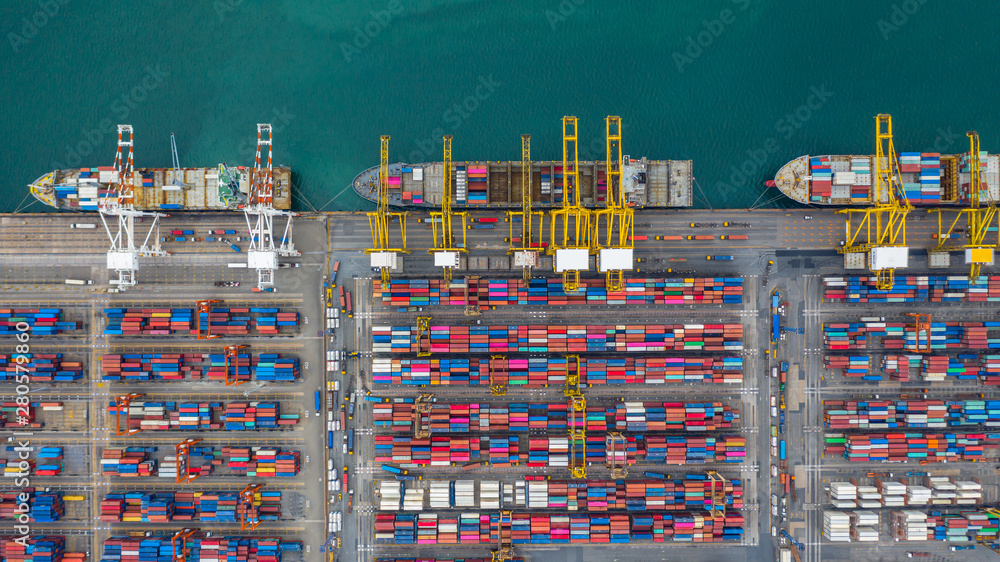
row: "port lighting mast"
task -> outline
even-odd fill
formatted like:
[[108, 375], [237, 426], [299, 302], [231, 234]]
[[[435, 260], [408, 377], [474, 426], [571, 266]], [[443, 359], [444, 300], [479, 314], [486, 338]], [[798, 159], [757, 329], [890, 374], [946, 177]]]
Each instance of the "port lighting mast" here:
[[879, 113], [876, 117], [876, 149], [873, 202], [870, 207], [845, 209], [836, 212], [847, 214], [845, 245], [838, 249], [841, 254], [856, 253], [868, 253], [868, 267], [876, 275], [878, 290], [888, 290], [893, 286], [895, 269], [906, 267], [908, 263], [908, 249], [906, 245], [906, 217], [913, 208], [902, 187], [896, 153], [894, 148], [891, 115]]
[[[274, 186], [272, 161], [273, 151], [273, 132], [270, 124], [257, 124], [257, 148], [251, 178], [249, 200], [244, 212], [250, 234], [250, 244], [247, 254], [248, 268], [257, 270], [259, 290], [273, 287], [275, 271], [278, 267], [278, 256], [286, 257], [301, 255], [295, 248], [292, 238], [294, 213], [273, 208]], [[275, 217], [287, 217], [284, 231], [279, 244], [275, 246], [273, 225]], [[262, 150], [266, 150], [266, 165], [262, 158]]]
[[[366, 251], [370, 256], [370, 266], [379, 269], [383, 286], [387, 285], [390, 279], [392, 270], [396, 268], [397, 260], [397, 254], [407, 254], [407, 231], [406, 220], [409, 213], [403, 212], [391, 212], [389, 208], [389, 177], [388, 148], [390, 136], [383, 134], [380, 138], [380, 162], [377, 191], [377, 210], [367, 213], [369, 220], [373, 243], [372, 248]], [[390, 241], [390, 225], [393, 221], [400, 224], [401, 243], [400, 247], [394, 247]]]
[[[960, 210], [947, 227], [943, 218], [943, 212], [954, 212], [949, 209], [932, 209], [927, 211], [938, 213], [938, 245], [931, 252], [964, 251], [966, 264], [970, 266], [969, 281], [974, 281], [980, 276], [982, 265], [993, 265], [995, 250], [1000, 243], [1000, 236], [995, 229], [992, 243], [986, 240], [988, 233], [995, 227], [994, 222], [997, 218], [996, 200], [989, 194], [989, 188], [983, 180], [979, 137], [977, 131], [970, 131], [966, 133], [970, 141], [969, 163], [970, 169], [968, 200], [970, 206]], [[948, 244], [959, 223], [963, 218], [967, 241], [963, 244], [953, 245]], [[987, 199], [986, 206], [980, 206], [984, 198]]]
[[[434, 256], [434, 266], [443, 268], [444, 281], [450, 282], [452, 278], [452, 271], [460, 265], [460, 254], [466, 252], [467, 212], [454, 212], [451, 207], [452, 181], [452, 164], [451, 160], [452, 148], [452, 135], [443, 135], [443, 177], [441, 210], [430, 212], [434, 243], [434, 248], [428, 252]], [[456, 216], [460, 219], [461, 243], [457, 243], [455, 239], [453, 221]]]
[[562, 208], [550, 211], [551, 246], [546, 251], [554, 256], [554, 271], [563, 275], [564, 292], [573, 293], [579, 291], [580, 271], [589, 271], [590, 240], [589, 242], [591, 214], [589, 210], [581, 207], [578, 166], [578, 129], [577, 117], [565, 116], [562, 120], [563, 156], [562, 167]]
[[625, 200], [622, 185], [622, 173], [623, 157], [621, 143], [621, 117], [609, 115], [606, 119], [606, 183], [605, 208], [594, 212], [594, 228], [592, 236], [593, 248], [598, 257], [598, 271], [607, 273], [607, 291], [622, 291], [624, 287], [624, 271], [633, 269], [633, 256], [634, 210]]
[[[116, 272], [118, 276], [117, 284], [120, 290], [136, 285], [140, 257], [170, 255], [160, 247], [159, 218], [166, 215], [159, 213], [136, 210], [134, 205], [135, 187], [133, 160], [133, 129], [131, 125], [119, 124], [117, 128], [118, 136], [117, 150], [114, 164], [116, 175], [111, 184], [111, 196], [99, 199], [98, 212], [110, 242], [110, 246], [107, 255], [107, 268]], [[136, 217], [152, 217], [152, 222], [140, 247], [135, 246], [135, 221]], [[117, 223], [117, 229], [113, 231], [107, 217], [114, 217], [111, 221]]]
[[[521, 211], [508, 211], [507, 220], [510, 224], [510, 249], [507, 254], [514, 256], [514, 266], [522, 268], [523, 279], [528, 282], [531, 277], [531, 268], [539, 265], [539, 255], [538, 244], [534, 242], [534, 220], [538, 217], [537, 231], [540, 235], [544, 230], [544, 213], [539, 211], [532, 211], [532, 168], [530, 152], [530, 134], [522, 134], [521, 184]], [[515, 217], [520, 221], [519, 241], [515, 233]]]

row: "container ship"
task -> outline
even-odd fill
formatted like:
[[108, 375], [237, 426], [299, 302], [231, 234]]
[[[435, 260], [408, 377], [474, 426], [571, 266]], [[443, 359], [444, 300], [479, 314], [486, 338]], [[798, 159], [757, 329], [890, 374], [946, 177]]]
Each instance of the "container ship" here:
[[[622, 170], [622, 186], [627, 202], [637, 208], [688, 207], [692, 205], [692, 160], [660, 160], [634, 159], [624, 156]], [[520, 208], [521, 202], [522, 166], [520, 162], [493, 161], [480, 162], [462, 161], [452, 163], [452, 206], [459, 208]], [[421, 208], [439, 208], [442, 203], [444, 166], [443, 162], [414, 164], [396, 163], [389, 166], [389, 204], [398, 207]], [[538, 161], [531, 163], [531, 185], [533, 208], [562, 207], [564, 195], [562, 188], [563, 170], [562, 161]], [[606, 193], [606, 162], [583, 161], [579, 163], [580, 203], [587, 207], [603, 207]], [[375, 166], [362, 172], [353, 180], [355, 193], [368, 200], [376, 202], [379, 168]]]
[[[162, 211], [176, 210], [191, 211], [236, 209], [246, 202], [250, 186], [251, 167], [231, 167], [221, 164], [212, 168], [140, 168], [134, 169], [134, 205], [137, 210]], [[111, 187], [118, 179], [114, 166], [56, 170], [42, 176], [29, 185], [30, 193], [39, 201], [56, 209], [83, 212], [96, 212], [100, 201], [113, 199], [115, 194]], [[274, 183], [274, 205], [276, 209], [288, 210], [291, 206], [291, 170], [287, 167], [274, 167], [273, 171]]]
[[[815, 156], [805, 155], [792, 160], [779, 169], [773, 181], [767, 186], [776, 187], [785, 195], [797, 202], [809, 205], [868, 206], [875, 204], [874, 185], [875, 155], [829, 155]], [[971, 161], [970, 154], [944, 155], [939, 153], [901, 152], [898, 157], [899, 174], [903, 189], [909, 202], [916, 206], [959, 206], [969, 204]], [[980, 155], [981, 178], [985, 184], [980, 193], [980, 202], [985, 203], [1000, 201], [1000, 155], [988, 155], [984, 150]]]

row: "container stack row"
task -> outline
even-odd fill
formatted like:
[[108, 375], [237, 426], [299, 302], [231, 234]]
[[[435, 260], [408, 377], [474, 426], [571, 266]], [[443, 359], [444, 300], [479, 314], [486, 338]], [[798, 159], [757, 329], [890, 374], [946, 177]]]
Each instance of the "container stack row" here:
[[[279, 402], [157, 402], [137, 401], [131, 403], [127, 410], [127, 425], [128, 429], [156, 430], [160, 431], [169, 430], [191, 431], [198, 430], [240, 430], [279, 429], [297, 424], [299, 420], [299, 414], [281, 414]], [[108, 414], [115, 415], [119, 409], [112, 400], [107, 407]]]
[[581, 279], [579, 292], [566, 294], [561, 279], [533, 279], [526, 282], [520, 279], [466, 279], [447, 282], [439, 279], [411, 280], [395, 279], [390, 281], [390, 286], [383, 290], [379, 280], [374, 281], [374, 299], [386, 306], [400, 307], [450, 305], [465, 306], [470, 302], [478, 302], [481, 307], [514, 305], [527, 306], [713, 304], [742, 304], [743, 278], [652, 278], [626, 279], [624, 291], [607, 291], [605, 279]]
[[[714, 518], [703, 512], [678, 512], [670, 513], [584, 515], [570, 515], [514, 513], [510, 525], [513, 544], [563, 544], [657, 542], [689, 542], [700, 543], [738, 541], [742, 538], [744, 518], [737, 513], [728, 513]], [[418, 545], [461, 544], [494, 544], [499, 540], [501, 522], [499, 513], [472, 513], [455, 514], [422, 513], [416, 514], [376, 513], [375, 540], [377, 544]]]
[[[212, 537], [190, 537], [185, 541], [189, 552], [187, 560], [191, 562], [281, 562], [284, 552], [302, 552], [302, 543], [271, 537], [238, 537], [234, 536]], [[175, 542], [170, 536], [153, 537], [112, 536], [104, 542], [100, 562], [125, 562], [170, 560], [174, 556]]]
[[0, 491], [0, 520], [18, 520], [21, 513], [18, 509], [24, 499], [21, 495], [27, 495], [26, 502], [30, 508], [27, 514], [31, 522], [48, 523], [59, 521], [65, 514], [64, 493], [60, 491], [50, 491], [40, 492], [37, 488], [27, 487], [14, 490], [6, 490]]
[[840, 430], [865, 429], [926, 428], [943, 428], [961, 426], [982, 426], [990, 428], [1000, 427], [1000, 400], [977, 400], [955, 401], [933, 400], [874, 400], [862, 401], [824, 400], [824, 427]]
[[1000, 302], [1000, 276], [981, 276], [971, 283], [966, 275], [960, 276], [897, 276], [892, 288], [884, 291], [876, 288], [877, 281], [875, 276], [824, 277], [824, 299], [834, 302], [871, 303], [917, 302]]
[[35, 447], [35, 451], [30, 452], [27, 459], [19, 458], [23, 451], [18, 451], [19, 446], [9, 445], [4, 448], [10, 459], [0, 459], [0, 472], [6, 477], [16, 477], [21, 476], [22, 468], [21, 462], [28, 462], [27, 474], [39, 476], [57, 476], [62, 473], [64, 466], [63, 448], [58, 446], [52, 447], [45, 446], [41, 447]]
[[[209, 492], [205, 491], [191, 492], [172, 491], [154, 492], [136, 491], [132, 492], [109, 492], [101, 502], [99, 519], [104, 522], [124, 522], [128, 523], [149, 522], [192, 521], [230, 523], [238, 522], [237, 512], [240, 502], [240, 492]], [[261, 521], [277, 521], [280, 517], [281, 492], [261, 490], [254, 494], [253, 505], [259, 508]]]
[[0, 310], [0, 334], [17, 334], [22, 332], [18, 328], [19, 324], [28, 327], [27, 333], [32, 336], [49, 335], [54, 335], [79, 329], [79, 322], [62, 322], [62, 310], [58, 308], [44, 308], [14, 309], [6, 308]]
[[378, 353], [414, 353], [428, 348], [435, 353], [505, 353], [509, 352], [536, 353], [614, 352], [713, 351], [742, 352], [743, 324], [659, 324], [655, 325], [511, 325], [487, 326], [483, 325], [463, 326], [431, 325], [428, 333], [418, 341], [419, 330], [414, 326], [373, 326], [373, 352]]
[[[174, 353], [145, 353], [141, 354], [108, 354], [101, 357], [102, 381], [128, 381], [205, 380], [224, 381], [226, 377], [226, 362], [224, 354]], [[277, 353], [263, 353], [252, 356], [243, 352], [229, 368], [230, 380], [272, 382], [294, 382], [300, 375], [300, 361], [298, 357], [283, 357]]]
[[968, 507], [982, 504], [984, 499], [982, 483], [971, 480], [958, 480], [944, 476], [929, 476], [922, 478], [914, 478], [906, 480], [876, 480], [873, 485], [860, 485], [853, 482], [831, 482], [829, 494], [830, 503], [838, 509], [851, 509], [858, 507], [865, 509], [896, 508], [915, 506], [953, 506]]
[[[546, 357], [512, 358], [501, 360], [474, 357], [446, 359], [415, 359], [384, 357], [375, 357], [373, 361], [373, 377], [376, 384], [417, 385], [488, 386], [491, 371], [495, 381], [515, 388], [540, 388], [550, 385], [566, 385], [567, 359], [563, 357]], [[690, 382], [742, 384], [743, 379], [743, 357], [637, 357], [603, 358], [582, 357], [579, 363], [580, 383], [586, 385], [657, 384]]]
[[914, 461], [939, 462], [965, 460], [979, 461], [984, 458], [984, 450], [997, 448], [1000, 441], [1000, 434], [984, 433], [951, 433], [945, 434], [920, 433], [854, 434], [826, 434], [824, 455], [842, 455], [846, 459], [853, 462], [891, 462]]
[[942, 513], [941, 511], [899, 510], [890, 512], [890, 528], [894, 539], [902, 541], [941, 541], [970, 544], [978, 540], [997, 541], [1000, 518], [994, 511], [984, 509], [982, 510], [967, 510], [954, 513]]
[[72, 562], [77, 561], [82, 562], [87, 560], [87, 553], [66, 551], [66, 540], [64, 536], [48, 535], [0, 535], [0, 559], [9, 562]]
[[[65, 360], [62, 353], [28, 353], [26, 354], [0, 354], [0, 381], [16, 382], [19, 374], [24, 374], [26, 370], [32, 382], [69, 382], [83, 379], [83, 362]], [[23, 355], [28, 360], [20, 363], [16, 358]]]
[[[520, 439], [516, 436], [498, 436], [466, 437], [435, 436], [428, 438], [416, 438], [408, 436], [375, 435], [375, 462], [422, 466], [446, 466], [474, 461], [506, 466], [517, 465], [567, 467], [572, 449], [568, 437], [545, 437]], [[626, 465], [639, 463], [682, 465], [716, 463], [743, 463], [746, 456], [746, 438], [738, 435], [703, 436], [625, 435]], [[586, 461], [604, 463], [608, 454], [604, 434], [588, 434], [586, 438]], [[576, 455], [583, 455], [584, 446], [576, 446]]]
[[[436, 403], [431, 405], [429, 412], [418, 415], [414, 403], [383, 403], [374, 405], [375, 430], [412, 432], [417, 419], [422, 427], [429, 427], [431, 433], [497, 432], [504, 433], [536, 432], [545, 431], [565, 433], [570, 427], [570, 409], [567, 403], [518, 403], [502, 404], [470, 403], [456, 404]], [[676, 430], [693, 431], [712, 431], [734, 427], [739, 423], [739, 411], [721, 402], [627, 402], [609, 406], [589, 406], [573, 428], [583, 425], [586, 431], [602, 432], [612, 430], [644, 433]]]
[[[926, 346], [928, 337], [925, 331], [917, 330], [913, 325], [902, 322], [828, 322], [823, 325], [824, 344], [828, 350], [864, 350], [873, 345], [886, 349], [916, 351]], [[966, 322], [947, 321], [931, 323], [929, 347], [933, 350], [956, 349], [1000, 349], [1000, 321]]]
[[[227, 476], [247, 476], [259, 478], [278, 477], [291, 477], [297, 475], [301, 467], [299, 451], [286, 451], [273, 447], [195, 447], [191, 448], [188, 457], [189, 472], [200, 477], [210, 476], [218, 468], [228, 470]], [[139, 477], [156, 476], [164, 478], [176, 478], [178, 470], [177, 456], [166, 454], [161, 462], [152, 456], [156, 451], [157, 447], [127, 447], [102, 449], [101, 461], [102, 475], [122, 477]]]
[[148, 308], [107, 308], [103, 310], [106, 317], [105, 335], [123, 335], [127, 336], [150, 335], [198, 335], [198, 320], [203, 331], [218, 335], [278, 335], [282, 329], [293, 330], [299, 325], [298, 313], [285, 311], [275, 308], [220, 308], [205, 312], [197, 313], [192, 309]]
[[[380, 511], [422, 511], [426, 509], [456, 509], [467, 508], [500, 509], [499, 497], [509, 495], [514, 502], [504, 501], [503, 508], [556, 509], [574, 511], [604, 511], [613, 510], [642, 511], [709, 510], [712, 506], [712, 483], [702, 475], [689, 475], [673, 480], [602, 480], [598, 479], [576, 480], [561, 480], [527, 479], [514, 482], [483, 481], [479, 483], [480, 494], [477, 502], [476, 480], [431, 480], [421, 487], [405, 487], [403, 482], [388, 480], [379, 482]], [[723, 492], [726, 509], [743, 509], [743, 487], [740, 480], [731, 480], [724, 484], [716, 484], [715, 493]], [[384, 501], [391, 496], [395, 501]]]

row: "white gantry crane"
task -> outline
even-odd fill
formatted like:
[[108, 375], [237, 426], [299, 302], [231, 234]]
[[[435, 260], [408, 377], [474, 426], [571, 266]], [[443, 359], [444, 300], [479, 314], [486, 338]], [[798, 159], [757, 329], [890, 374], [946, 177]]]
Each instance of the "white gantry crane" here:
[[[274, 271], [278, 268], [278, 256], [288, 257], [301, 255], [295, 250], [292, 238], [294, 213], [277, 209], [273, 207], [272, 130], [271, 124], [257, 124], [257, 147], [254, 166], [252, 172], [249, 199], [244, 211], [250, 235], [250, 244], [247, 254], [248, 268], [257, 270], [258, 278], [257, 288], [263, 290], [274, 286]], [[274, 217], [287, 217], [284, 233], [276, 247], [273, 228]], [[267, 156], [266, 165], [262, 161], [262, 147], [266, 147]]]
[[[100, 217], [110, 241], [110, 247], [107, 253], [107, 268], [117, 273], [119, 290], [124, 290], [137, 284], [137, 274], [139, 267], [139, 257], [152, 256], [166, 256], [170, 254], [160, 248], [159, 218], [166, 215], [159, 213], [136, 210], [134, 205], [135, 185], [133, 162], [133, 126], [120, 124], [117, 128], [118, 132], [118, 142], [114, 165], [116, 174], [110, 185], [111, 189], [110, 197], [100, 199], [98, 208]], [[148, 232], [141, 246], [137, 248], [135, 244], [135, 221], [136, 217], [152, 217]], [[116, 217], [110, 221], [117, 224], [117, 230], [113, 231], [107, 217]], [[127, 148], [127, 155], [123, 155], [123, 148]]]

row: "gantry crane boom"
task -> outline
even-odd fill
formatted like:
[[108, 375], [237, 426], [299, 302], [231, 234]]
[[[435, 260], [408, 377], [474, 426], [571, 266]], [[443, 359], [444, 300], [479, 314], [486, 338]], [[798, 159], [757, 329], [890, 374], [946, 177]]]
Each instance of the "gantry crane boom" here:
[[[114, 165], [117, 179], [111, 183], [112, 197], [99, 199], [98, 209], [100, 218], [109, 238], [110, 245], [107, 254], [107, 268], [117, 273], [119, 290], [126, 289], [137, 284], [137, 274], [139, 267], [139, 257], [170, 255], [160, 248], [159, 219], [164, 214], [136, 210], [134, 204], [135, 179], [134, 174], [134, 136], [132, 126], [119, 124], [117, 128], [118, 136], [117, 148]], [[135, 221], [136, 217], [151, 217], [152, 220], [143, 243], [137, 248], [135, 242]], [[115, 230], [109, 225], [107, 217], [113, 217], [118, 226]], [[83, 186], [94, 190], [94, 198], [99, 185]]]
[[[295, 250], [292, 238], [294, 213], [276, 209], [273, 204], [274, 200], [273, 159], [273, 132], [271, 124], [257, 124], [257, 148], [250, 183], [249, 202], [244, 208], [244, 212], [250, 236], [250, 246], [247, 253], [248, 268], [257, 270], [259, 290], [274, 286], [274, 273], [278, 268], [278, 257], [299, 256], [299, 252]], [[275, 217], [287, 217], [284, 232], [278, 245], [274, 243], [274, 221]], [[261, 153], [266, 150], [266, 164]]]
[[550, 211], [550, 221], [551, 243], [546, 252], [554, 255], [554, 270], [563, 275], [564, 292], [572, 293], [579, 290], [580, 272], [589, 270], [591, 212], [580, 205], [578, 145], [578, 119], [573, 116], [565, 116], [562, 121], [563, 158], [562, 165], [562, 193], [563, 203], [561, 208]]
[[[392, 270], [396, 268], [397, 254], [407, 254], [407, 212], [391, 212], [389, 205], [389, 174], [388, 151], [390, 136], [383, 134], [380, 138], [380, 163], [377, 190], [377, 206], [376, 211], [366, 213], [369, 219], [373, 244], [371, 249], [365, 250], [371, 257], [371, 267], [379, 269], [383, 285], [387, 285], [390, 279]], [[397, 220], [400, 226], [400, 245], [396, 248], [391, 241], [390, 225]]]
[[[444, 281], [449, 282], [452, 278], [452, 271], [459, 266], [460, 254], [466, 252], [467, 212], [453, 212], [451, 205], [452, 183], [451, 157], [452, 151], [452, 135], [443, 135], [443, 177], [441, 210], [430, 212], [431, 217], [434, 246], [429, 252], [434, 258], [434, 266], [443, 268]], [[462, 235], [462, 242], [458, 243], [454, 234], [454, 217], [460, 218], [460, 228]]]
[[[938, 252], [965, 251], [966, 262], [970, 267], [969, 280], [974, 281], [980, 276], [983, 265], [993, 265], [995, 251], [1000, 242], [1000, 237], [995, 228], [994, 222], [997, 218], [997, 202], [988, 194], [988, 187], [982, 179], [982, 167], [979, 137], [977, 131], [967, 131], [970, 142], [969, 162], [968, 206], [957, 213], [945, 229], [944, 212], [954, 213], [953, 209], [932, 209], [927, 211], [938, 213], [937, 247], [933, 250]], [[949, 243], [960, 221], [964, 222], [966, 240], [964, 244], [953, 245]], [[992, 228], [994, 233], [994, 240], [990, 244], [986, 239]], [[986, 205], [982, 207], [984, 191], [986, 194]]]
[[871, 207], [853, 208], [836, 211], [848, 215], [846, 223], [846, 240], [839, 253], [869, 253], [869, 268], [877, 277], [877, 288], [887, 290], [893, 286], [895, 268], [906, 267], [908, 260], [908, 249], [906, 245], [906, 217], [913, 208], [902, 188], [893, 138], [891, 115], [879, 113], [876, 117], [876, 150], [873, 199]]
[[623, 159], [621, 140], [621, 117], [609, 115], [606, 119], [606, 185], [605, 208], [595, 212], [594, 229], [592, 237], [593, 249], [598, 257], [598, 270], [607, 273], [607, 290], [612, 291], [620, 291], [624, 289], [624, 271], [632, 269], [634, 214], [633, 208], [626, 204], [622, 186], [622, 174], [621, 170]]
[[[510, 225], [510, 249], [508, 253], [514, 255], [514, 266], [522, 268], [523, 280], [528, 281], [531, 277], [531, 268], [537, 266], [539, 262], [539, 254], [538, 245], [534, 240], [536, 230], [534, 224], [536, 215], [538, 219], [537, 230], [539, 237], [543, 231], [545, 213], [532, 210], [533, 197], [532, 192], [532, 167], [530, 151], [530, 135], [522, 134], [521, 184], [521, 210], [508, 212], [507, 220]], [[520, 222], [520, 237], [515, 236], [515, 222]]]

